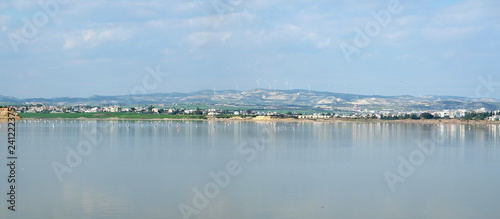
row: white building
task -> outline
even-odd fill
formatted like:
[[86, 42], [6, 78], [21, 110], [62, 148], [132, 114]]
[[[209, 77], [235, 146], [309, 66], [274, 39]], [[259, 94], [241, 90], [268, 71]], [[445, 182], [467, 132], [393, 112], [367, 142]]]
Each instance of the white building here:
[[191, 114], [195, 112], [196, 110], [191, 109], [189, 110], [184, 110], [184, 113], [187, 114]]
[[460, 112], [458, 111], [452, 111], [452, 113], [451, 111], [449, 115], [450, 119], [458, 118], [461, 118], [462, 117]]
[[496, 115], [489, 118], [491, 119], [489, 120], [494, 121], [500, 121], [500, 116], [498, 115]]
[[99, 111], [99, 108], [97, 107], [93, 107], [95, 108], [92, 108], [86, 111], [86, 112], [90, 113], [94, 113]]
[[112, 106], [114, 107], [110, 107], [110, 112], [120, 112], [120, 107], [118, 106]]

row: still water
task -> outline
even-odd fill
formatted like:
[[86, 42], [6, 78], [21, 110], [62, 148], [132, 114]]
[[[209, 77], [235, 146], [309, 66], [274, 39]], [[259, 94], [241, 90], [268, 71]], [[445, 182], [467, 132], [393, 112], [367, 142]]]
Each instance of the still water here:
[[0, 192], [0, 218], [90, 218], [218, 218], [404, 218], [500, 218], [500, 162], [500, 125], [436, 125], [344, 122], [326, 123], [305, 122], [297, 123], [268, 122], [134, 121], [40, 120], [20, 120], [16, 125], [17, 156], [15, 213], [8, 210], [9, 174], [7, 156], [7, 126], [4, 122], [0, 130]]

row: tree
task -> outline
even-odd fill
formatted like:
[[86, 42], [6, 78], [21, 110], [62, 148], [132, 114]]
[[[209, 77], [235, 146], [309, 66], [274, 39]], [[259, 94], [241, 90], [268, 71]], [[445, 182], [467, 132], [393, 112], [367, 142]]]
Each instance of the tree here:
[[419, 116], [424, 119], [432, 119], [435, 117], [431, 114], [426, 112], [423, 113]]
[[415, 114], [411, 114], [410, 117], [410, 119], [415, 119], [413, 120], [421, 119]]
[[198, 107], [197, 107], [195, 112], [193, 113], [196, 115], [202, 115], [203, 114], [203, 110], [202, 110]]

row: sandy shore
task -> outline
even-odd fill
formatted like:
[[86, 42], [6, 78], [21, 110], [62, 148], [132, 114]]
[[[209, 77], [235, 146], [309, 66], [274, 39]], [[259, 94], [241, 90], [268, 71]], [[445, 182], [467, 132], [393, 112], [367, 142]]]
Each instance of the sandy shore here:
[[285, 122], [342, 122], [365, 123], [392, 123], [415, 124], [458, 124], [479, 125], [496, 124], [500, 124], [500, 121], [491, 121], [483, 120], [479, 121], [475, 120], [467, 120], [451, 119], [447, 119], [433, 120], [435, 119], [427, 120], [414, 120], [410, 119], [402, 120], [391, 120], [369, 119], [344, 119], [340, 118], [328, 119], [292, 119], [289, 118], [285, 119], [277, 119], [255, 120], [251, 121], [262, 121]]
[[[491, 121], [483, 120], [479, 121], [475, 120], [443, 119], [437, 120], [432, 119], [430, 120], [414, 120], [410, 119], [404, 120], [391, 120], [369, 119], [345, 119], [341, 118], [323, 119], [305, 119], [283, 118], [260, 117], [254, 118], [243, 118], [239, 117], [225, 118], [221, 118], [193, 119], [180, 119], [171, 118], [145, 119], [137, 119], [133, 118], [129, 119], [119, 118], [88, 118], [82, 117], [80, 118], [70, 118], [72, 119], [64, 118], [26, 118], [29, 119], [41, 119], [50, 120], [54, 119], [63, 120], [92, 120], [125, 121], [235, 121], [258, 122], [322, 122], [331, 123], [342, 122], [365, 123], [391, 123], [414, 124], [452, 124], [475, 125], [480, 125], [499, 124], [500, 126], [500, 121]], [[7, 119], [0, 118], [0, 123], [6, 123]]]
[[278, 118], [263, 117], [259, 118], [241, 118], [211, 119], [207, 120], [214, 121], [239, 121], [262, 122], [317, 122], [334, 123], [341, 122], [364, 123], [382, 123], [419, 124], [452, 124], [475, 125], [481, 125], [496, 124], [500, 125], [500, 121], [491, 121], [483, 120], [479, 121], [475, 120], [444, 119], [434, 120], [435, 119], [425, 120], [414, 120], [410, 119], [402, 120], [391, 120], [369, 119], [346, 119], [342, 118], [322, 119], [305, 119], [283, 118]]

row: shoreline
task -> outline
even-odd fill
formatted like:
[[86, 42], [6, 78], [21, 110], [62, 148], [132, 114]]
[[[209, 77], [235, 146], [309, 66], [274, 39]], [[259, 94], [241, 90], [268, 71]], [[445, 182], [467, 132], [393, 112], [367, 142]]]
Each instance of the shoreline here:
[[[305, 119], [283, 118], [272, 118], [268, 117], [260, 118], [243, 118], [239, 117], [227, 118], [208, 118], [204, 119], [186, 118], [120, 118], [116, 117], [100, 118], [88, 118], [84, 117], [74, 118], [56, 118], [34, 117], [22, 118], [15, 120], [35, 119], [58, 120], [91, 120], [114, 121], [231, 121], [254, 122], [317, 122], [332, 123], [341, 122], [364, 123], [383, 123], [416, 124], [449, 124], [472, 125], [500, 125], [500, 121], [478, 120], [441, 119], [423, 119], [414, 120], [410, 119], [402, 120], [392, 120], [370, 119], [345, 119], [341, 118], [323, 119]], [[7, 122], [8, 119], [0, 118], [0, 122]]]

